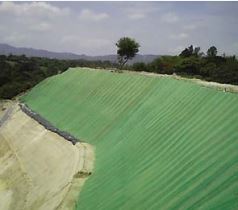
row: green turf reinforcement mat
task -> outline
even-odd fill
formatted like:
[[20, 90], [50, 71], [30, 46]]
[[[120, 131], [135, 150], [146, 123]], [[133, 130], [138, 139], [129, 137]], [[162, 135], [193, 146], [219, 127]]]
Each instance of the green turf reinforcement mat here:
[[96, 159], [94, 172], [87, 181], [80, 195], [76, 210], [131, 210], [200, 209], [222, 209], [238, 209], [238, 94], [219, 91], [209, 88], [203, 87], [189, 81], [181, 81], [166, 77], [152, 77], [144, 76], [134, 73], [114, 73], [98, 70], [70, 69], [64, 73], [47, 79], [42, 82], [30, 91], [23, 99], [27, 105], [51, 122], [60, 129], [65, 130], [86, 142], [96, 146]]

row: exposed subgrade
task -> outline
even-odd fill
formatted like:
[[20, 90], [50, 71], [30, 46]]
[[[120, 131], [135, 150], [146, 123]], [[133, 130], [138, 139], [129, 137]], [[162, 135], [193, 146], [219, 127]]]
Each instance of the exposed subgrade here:
[[54, 126], [48, 121], [40, 115], [29, 108], [26, 104], [20, 103], [19, 104], [19, 105], [22, 111], [35, 120], [40, 124], [46, 128], [46, 129], [59, 135], [65, 139], [69, 141], [74, 145], [78, 142], [82, 142], [81, 140], [77, 138], [65, 131], [63, 131], [59, 129]]

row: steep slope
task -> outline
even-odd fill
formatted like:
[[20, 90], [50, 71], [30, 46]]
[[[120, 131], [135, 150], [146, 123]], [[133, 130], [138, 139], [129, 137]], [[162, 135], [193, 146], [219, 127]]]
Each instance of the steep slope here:
[[151, 77], [130, 73], [121, 74], [85, 69], [71, 69], [64, 73], [48, 79], [39, 84], [23, 98], [25, 103], [59, 128], [69, 132], [86, 142], [96, 146], [96, 159], [94, 173], [87, 181], [80, 195], [77, 206], [77, 210], [112, 210], [121, 209], [125, 210], [170, 209], [238, 209], [238, 179], [237, 175], [238, 149], [238, 95], [200, 86], [189, 81], [181, 81], [166, 77]]
[[58, 135], [45, 129], [44, 127], [22, 112], [19, 106], [15, 104], [6, 111], [4, 117], [1, 118], [0, 127], [0, 210], [69, 210], [73, 208], [77, 199], [79, 192], [87, 177], [79, 177], [80, 173], [87, 170], [91, 171], [93, 158], [91, 145], [78, 143], [75, 146]]

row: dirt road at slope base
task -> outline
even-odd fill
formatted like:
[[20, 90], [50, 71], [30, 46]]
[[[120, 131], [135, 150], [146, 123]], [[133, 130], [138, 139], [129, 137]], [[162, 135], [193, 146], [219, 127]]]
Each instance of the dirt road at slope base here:
[[93, 168], [94, 154], [92, 146], [85, 143], [78, 143], [74, 145], [58, 135], [47, 130], [38, 123], [21, 111], [17, 104], [13, 106], [12, 111], [0, 128], [0, 210], [66, 210], [73, 209], [75, 202], [78, 198], [80, 189], [82, 188], [83, 184], [91, 173]]
[[0, 100], [0, 120], [4, 114], [5, 114], [6, 110], [14, 104], [14, 102], [10, 100]]

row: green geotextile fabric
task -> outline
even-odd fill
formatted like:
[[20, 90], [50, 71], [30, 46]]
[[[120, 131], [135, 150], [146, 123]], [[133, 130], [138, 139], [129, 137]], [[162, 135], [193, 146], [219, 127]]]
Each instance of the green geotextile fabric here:
[[73, 68], [62, 74], [46, 79], [30, 91], [23, 99], [28, 106], [48, 120], [58, 128], [69, 132], [82, 140], [95, 146], [96, 150], [96, 158], [94, 171], [82, 188], [76, 208], [78, 210], [128, 210], [205, 209], [214, 210], [238, 209], [238, 94], [219, 91], [201, 86], [190, 81], [173, 79], [168, 77], [152, 77], [140, 75], [136, 73], [113, 73], [108, 71]]

